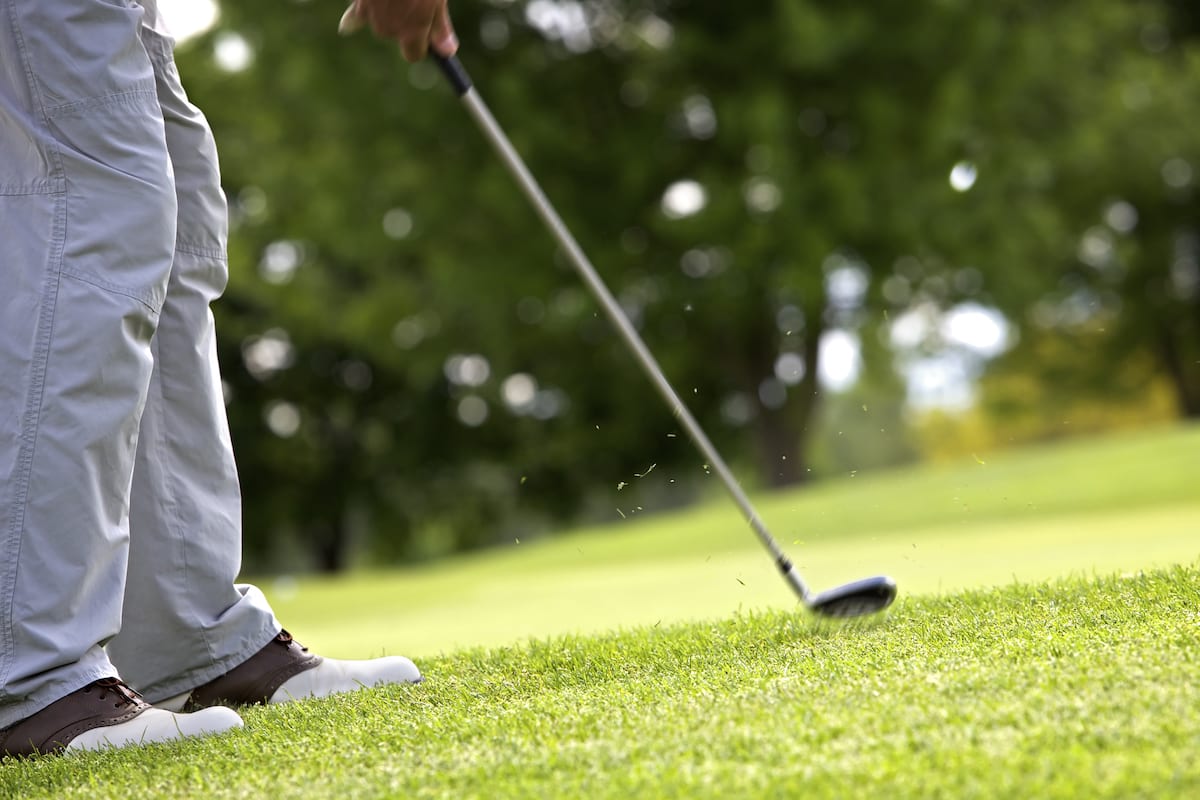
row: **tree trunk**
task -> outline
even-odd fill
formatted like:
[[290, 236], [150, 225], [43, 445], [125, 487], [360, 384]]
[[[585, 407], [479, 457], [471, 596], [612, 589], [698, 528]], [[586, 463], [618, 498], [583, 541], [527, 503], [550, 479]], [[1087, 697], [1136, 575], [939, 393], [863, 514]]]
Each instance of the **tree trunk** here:
[[801, 435], [790, 418], [787, 406], [779, 410], [762, 409], [754, 424], [754, 432], [760, 473], [767, 485], [775, 488], [802, 483], [808, 476], [805, 454], [801, 442]]
[[359, 477], [355, 468], [356, 454], [352, 437], [344, 430], [327, 422], [325, 440], [329, 443], [326, 468], [322, 470], [324, 491], [313, 493], [309, 498], [307, 538], [317, 569], [321, 572], [331, 574], [340, 572], [345, 568], [349, 552], [350, 527], [347, 523], [347, 509], [349, 505], [350, 487]]
[[1200, 419], [1200, 361], [1193, 357], [1189, 358], [1188, 348], [1180, 345], [1175, 336], [1176, 331], [1166, 326], [1161, 326], [1159, 332], [1159, 344], [1158, 353], [1173, 384], [1181, 413], [1188, 419]]
[[327, 521], [321, 521], [310, 529], [310, 538], [317, 563], [317, 568], [321, 573], [332, 574], [340, 572], [345, 568], [346, 554], [346, 537], [340, 523], [331, 523]]
[[[819, 345], [823, 327], [822, 319], [823, 309], [808, 308], [806, 312], [802, 352], [805, 368], [801, 381], [789, 390], [787, 402], [780, 409], [771, 409], [761, 405], [754, 426], [760, 473], [768, 486], [776, 488], [803, 483], [810, 479], [808, 451], [812, 428], [820, 400], [818, 374]], [[765, 360], [767, 367], [764, 375], [772, 374], [775, 357], [775, 343], [772, 337], [769, 356]]]

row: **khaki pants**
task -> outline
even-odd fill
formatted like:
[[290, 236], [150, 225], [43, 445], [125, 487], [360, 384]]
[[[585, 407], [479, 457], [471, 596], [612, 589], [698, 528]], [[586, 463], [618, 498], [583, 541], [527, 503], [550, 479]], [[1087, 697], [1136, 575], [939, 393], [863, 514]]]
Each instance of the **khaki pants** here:
[[118, 674], [153, 700], [180, 693], [221, 674], [265, 645], [280, 628], [258, 589], [233, 584], [240, 565], [240, 497], [220, 386], [210, 305], [226, 286], [226, 211], [212, 138], [203, 116], [186, 99], [173, 64], [173, 41], [163, 33], [151, 0], [0, 0], [0, 728], [24, 717], [93, 680]]

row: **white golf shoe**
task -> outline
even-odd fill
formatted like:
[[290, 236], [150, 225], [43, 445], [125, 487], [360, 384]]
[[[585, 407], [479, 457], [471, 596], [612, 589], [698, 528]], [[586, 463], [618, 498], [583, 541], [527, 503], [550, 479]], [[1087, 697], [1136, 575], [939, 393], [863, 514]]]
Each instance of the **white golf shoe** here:
[[137, 693], [117, 678], [105, 678], [94, 682], [62, 698], [49, 706], [0, 732], [0, 755], [23, 756], [69, 751], [88, 750], [174, 741], [186, 738], [214, 734], [241, 727], [243, 723], [238, 714], [230, 708], [214, 707], [191, 713], [176, 713], [152, 707]]
[[420, 671], [409, 658], [394, 656], [365, 660], [341, 660], [325, 658], [310, 653], [286, 631], [283, 631], [257, 653], [225, 674], [191, 691], [158, 703], [159, 708], [174, 710], [195, 710], [217, 705], [236, 705], [279, 703], [302, 699], [323, 697], [382, 685], [419, 683], [423, 679]]

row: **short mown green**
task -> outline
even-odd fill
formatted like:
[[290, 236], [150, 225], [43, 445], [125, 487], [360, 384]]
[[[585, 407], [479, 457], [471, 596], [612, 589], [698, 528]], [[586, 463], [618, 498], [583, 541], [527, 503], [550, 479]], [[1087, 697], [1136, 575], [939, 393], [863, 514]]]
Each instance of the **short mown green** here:
[[997, 455], [952, 467], [923, 467], [755, 497], [760, 509], [817, 588], [880, 570], [900, 581], [901, 597], [887, 615], [844, 625], [805, 615], [726, 501], [417, 569], [360, 572], [341, 578], [262, 581], [280, 615], [302, 640], [330, 656], [359, 657], [386, 651], [418, 655], [426, 683], [286, 706], [246, 709], [244, 730], [203, 741], [0, 764], [0, 798], [176, 798], [831, 797], [1200, 797], [1200, 428], [1193, 426]]
[[[1192, 425], [997, 453], [959, 463], [845, 477], [794, 490], [754, 495], [763, 518], [816, 590], [878, 572], [894, 576], [903, 596], [1168, 566], [1200, 559], [1200, 426]], [[422, 657], [472, 646], [510, 644], [528, 637], [602, 632], [614, 628], [722, 618], [740, 611], [794, 609], [797, 601], [733, 505], [721, 495], [681, 513], [629, 518], [562, 537], [518, 544], [425, 567], [361, 572], [333, 578], [265, 580], [261, 584], [296, 637], [322, 652], [351, 658], [397, 652]]]
[[0, 796], [38, 798], [401, 798], [914, 797], [1115, 798], [1200, 796], [1200, 573], [1194, 565], [1123, 577], [1072, 580], [899, 601], [890, 614], [873, 622], [841, 626], [786, 612], [743, 614], [723, 621], [634, 630], [595, 637], [558, 637], [506, 648], [469, 650], [426, 661], [427, 683], [281, 707], [248, 709], [245, 730], [203, 741], [0, 765]]

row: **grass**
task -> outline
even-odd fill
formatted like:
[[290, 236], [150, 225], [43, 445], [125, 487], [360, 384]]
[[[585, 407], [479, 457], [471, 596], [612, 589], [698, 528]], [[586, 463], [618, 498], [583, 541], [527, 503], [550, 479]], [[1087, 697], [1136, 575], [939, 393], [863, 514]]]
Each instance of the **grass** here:
[[737, 615], [724, 621], [637, 629], [594, 637], [558, 637], [506, 648], [469, 650], [428, 660], [426, 684], [247, 712], [245, 730], [204, 741], [35, 761], [0, 766], [0, 796], [36, 798], [170, 798], [673, 797], [1193, 797], [1200, 793], [1200, 612], [1200, 569], [1193, 565], [1122, 577], [1082, 579], [901, 600], [888, 616], [874, 623], [841, 627], [780, 611]]
[[871, 622], [837, 626], [802, 614], [743, 523], [726, 500], [671, 516], [638, 517], [589, 531], [417, 569], [361, 573], [348, 578], [263, 581], [281, 618], [316, 650], [345, 658], [400, 651], [419, 656], [427, 683], [275, 708], [245, 710], [246, 728], [230, 735], [183, 744], [0, 764], [0, 798], [649, 797], [1200, 797], [1200, 505], [1200, 426], [1004, 454], [959, 465], [850, 477], [798, 492], [758, 495], [758, 508], [810, 578], [822, 587], [877, 570], [896, 576], [903, 592], [891, 612]]
[[[1020, 450], [958, 464], [849, 477], [794, 491], [760, 494], [754, 498], [761, 515], [817, 589], [878, 572], [895, 576], [904, 595], [947, 593], [969, 588], [1160, 567], [1200, 559], [1200, 425]], [[330, 654], [356, 658], [396, 651], [421, 658], [470, 646], [510, 644], [528, 637], [602, 632], [613, 628], [721, 618], [737, 612], [792, 609], [796, 603], [732, 503], [719, 496], [710, 504], [677, 514], [616, 519], [611, 525], [420, 568], [357, 573], [348, 578], [264, 580], [262, 585], [283, 619], [308, 645]]]

